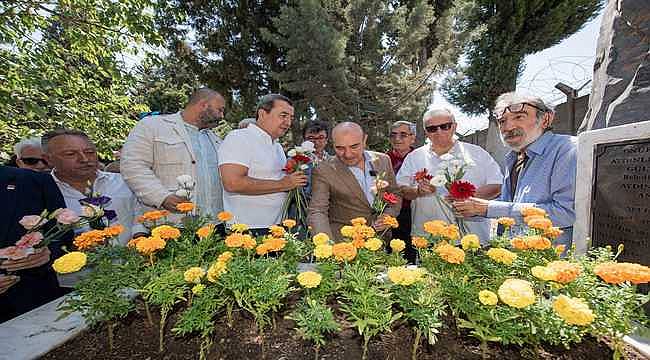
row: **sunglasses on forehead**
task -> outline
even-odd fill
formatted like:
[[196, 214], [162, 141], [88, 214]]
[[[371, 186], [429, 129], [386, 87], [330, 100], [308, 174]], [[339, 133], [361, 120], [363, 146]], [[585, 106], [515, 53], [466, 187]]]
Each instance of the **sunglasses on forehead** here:
[[506, 112], [508, 111], [512, 113], [518, 113], [525, 112], [525, 105], [527, 105], [536, 109], [543, 112], [547, 112], [548, 110], [543, 109], [538, 106], [531, 103], [525, 102], [521, 102], [523, 103], [512, 104], [508, 106], [505, 107], [500, 113], [500, 114], [495, 112], [495, 115], [496, 119], [502, 119]]
[[426, 126], [425, 128], [428, 133], [434, 133], [438, 131], [438, 129], [445, 131], [449, 130], [453, 126], [453, 122], [450, 122], [446, 123], [438, 125], [434, 125]]
[[35, 165], [39, 162], [41, 162], [45, 165], [48, 165], [47, 161], [41, 158], [25, 157], [24, 158], [20, 158], [21, 161], [28, 165]]

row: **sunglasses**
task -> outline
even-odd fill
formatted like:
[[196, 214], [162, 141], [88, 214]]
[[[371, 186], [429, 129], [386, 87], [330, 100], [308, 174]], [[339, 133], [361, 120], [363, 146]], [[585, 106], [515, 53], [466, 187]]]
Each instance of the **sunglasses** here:
[[316, 141], [321, 140], [319, 141], [326, 140], [328, 136], [322, 135], [318, 136], [309, 136], [305, 137], [306, 140], [311, 141]]
[[538, 110], [543, 112], [547, 112], [548, 110], [543, 109], [531, 103], [523, 102], [524, 103], [512, 104], [504, 108], [502, 112], [500, 114], [496, 113], [495, 114], [496, 119], [498, 120], [502, 119], [507, 111], [511, 112], [512, 113], [520, 113], [525, 112], [525, 105], [531, 106], [532, 107]]
[[438, 131], [438, 129], [445, 131], [446, 131], [452, 128], [453, 124], [453, 122], [449, 122], [447, 123], [446, 123], [438, 125], [434, 125], [426, 126], [425, 128], [428, 133], [434, 133]]
[[406, 138], [412, 135], [412, 134], [404, 132], [391, 132], [389, 136], [391, 138]]
[[47, 166], [48, 165], [47, 161], [41, 158], [25, 157], [24, 158], [20, 158], [21, 161], [28, 165], [32, 165], [31, 166], [35, 165], [39, 162], [41, 162], [45, 165]]

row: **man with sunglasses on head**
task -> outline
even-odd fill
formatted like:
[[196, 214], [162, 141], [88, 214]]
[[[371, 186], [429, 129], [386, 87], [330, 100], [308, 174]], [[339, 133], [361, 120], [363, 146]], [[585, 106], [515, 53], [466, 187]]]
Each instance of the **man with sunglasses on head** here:
[[[454, 136], [457, 124], [453, 114], [448, 109], [433, 109], [426, 112], [423, 117], [423, 124], [430, 143], [416, 149], [406, 157], [397, 176], [397, 182], [401, 186], [404, 198], [412, 201], [411, 209], [412, 215], [412, 227], [411, 236], [424, 236], [423, 223], [430, 220], [443, 220], [449, 222], [454, 222], [454, 214], [434, 198], [436, 195], [444, 197], [449, 194], [444, 186], [435, 186], [426, 181], [415, 181], [415, 174], [425, 168], [430, 175], [435, 175], [442, 161], [447, 157], [451, 156], [467, 164], [463, 180], [470, 182], [477, 188], [476, 196], [483, 199], [493, 199], [499, 195], [502, 179], [502, 175], [498, 165], [490, 155], [479, 146], [459, 141]], [[485, 243], [489, 240], [490, 220], [478, 216], [465, 221], [469, 231], [479, 236], [481, 242]]]
[[465, 216], [482, 216], [491, 218], [512, 217], [521, 223], [522, 217], [520, 212], [522, 208], [533, 206], [544, 209], [555, 226], [559, 227], [564, 232], [555, 240], [556, 244], [565, 245], [568, 250], [571, 244], [573, 224], [575, 220], [574, 202], [577, 158], [577, 146], [575, 137], [556, 134], [550, 131], [555, 112], [538, 97], [521, 95], [514, 93], [505, 93], [497, 98], [494, 112], [502, 140], [511, 150], [506, 156], [505, 176], [499, 200], [490, 201], [474, 198], [454, 204], [456, 211]]
[[23, 168], [41, 172], [50, 172], [50, 166], [44, 158], [44, 155], [41, 146], [41, 141], [40, 137], [33, 137], [31, 138], [24, 139], [14, 145], [14, 152], [16, 156], [16, 164], [19, 168]]
[[329, 127], [327, 122], [317, 120], [313, 120], [307, 122], [303, 128], [303, 140], [313, 142], [315, 151], [314, 152], [316, 162], [326, 161], [334, 157], [326, 151], [328, 140], [328, 131]]

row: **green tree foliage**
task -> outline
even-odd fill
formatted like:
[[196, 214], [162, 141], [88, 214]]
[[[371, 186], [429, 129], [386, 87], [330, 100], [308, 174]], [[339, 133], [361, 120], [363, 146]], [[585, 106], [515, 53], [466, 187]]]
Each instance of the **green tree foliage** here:
[[515, 90], [517, 79], [524, 69], [524, 60], [526, 56], [553, 46], [576, 32], [587, 22], [596, 16], [602, 5], [602, 0], [577, 0], [573, 1], [541, 0], [476, 0], [474, 6], [458, 18], [458, 26], [468, 29], [481, 29], [469, 43], [464, 54], [465, 61], [457, 67], [443, 85], [443, 91], [450, 102], [458, 106], [465, 112], [473, 114], [484, 114], [490, 110], [498, 96], [502, 93]]
[[155, 45], [160, 40], [154, 30], [152, 6], [153, 0], [82, 0], [30, 1], [10, 0], [0, 3], [0, 141], [5, 152], [22, 137], [40, 134], [56, 127], [70, 127], [86, 131], [97, 144], [101, 155], [106, 156], [118, 148], [127, 135], [138, 112], [147, 109], [143, 105], [135, 103], [129, 95], [134, 79], [126, 70], [125, 58], [137, 51], [136, 47], [144, 42]]

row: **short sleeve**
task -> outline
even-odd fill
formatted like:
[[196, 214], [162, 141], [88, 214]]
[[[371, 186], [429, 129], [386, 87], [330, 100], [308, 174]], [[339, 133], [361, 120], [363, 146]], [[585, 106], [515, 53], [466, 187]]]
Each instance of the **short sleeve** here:
[[413, 185], [412, 178], [415, 172], [414, 170], [415, 164], [415, 156], [416, 152], [414, 151], [406, 156], [404, 160], [400, 169], [396, 175], [396, 183], [401, 186], [409, 186]]
[[480, 148], [481, 153], [480, 158], [481, 167], [485, 169], [485, 184], [499, 184], [499, 185], [503, 183], [503, 175], [500, 169], [500, 166], [488, 152]]
[[219, 147], [218, 152], [219, 165], [230, 164], [235, 164], [244, 166], [250, 169], [251, 165], [251, 151], [245, 151], [244, 147], [246, 143], [244, 134], [241, 134], [241, 131], [235, 130], [228, 134]]

